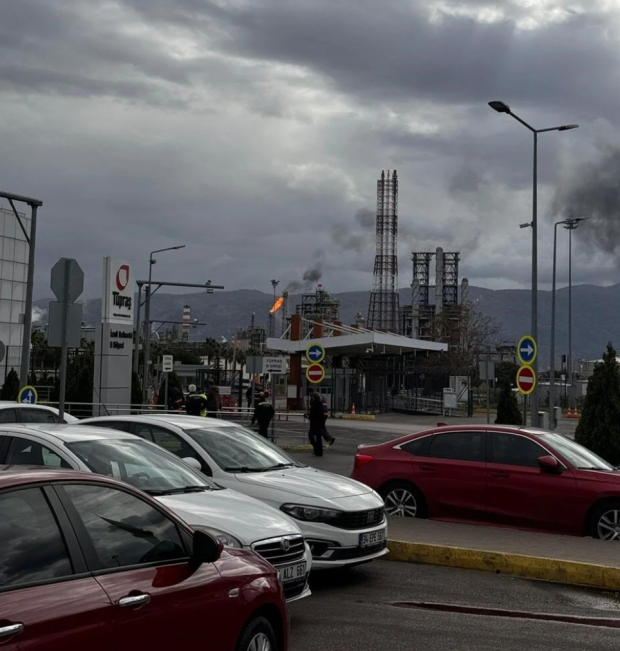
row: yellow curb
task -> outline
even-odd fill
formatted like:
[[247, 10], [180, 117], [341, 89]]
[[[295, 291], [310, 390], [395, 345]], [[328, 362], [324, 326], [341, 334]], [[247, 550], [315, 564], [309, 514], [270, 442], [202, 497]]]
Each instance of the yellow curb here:
[[333, 418], [340, 419], [352, 420], [369, 421], [374, 421], [376, 417], [373, 415], [365, 415], [343, 414], [336, 414]]
[[297, 446], [287, 445], [282, 445], [284, 446], [279, 446], [281, 450], [288, 451], [309, 451], [313, 449], [311, 445], [301, 445]]
[[578, 585], [616, 590], [620, 590], [620, 568], [572, 561], [472, 549], [389, 540], [388, 544], [389, 552], [387, 560], [419, 563], [495, 572], [530, 579], [567, 584]]

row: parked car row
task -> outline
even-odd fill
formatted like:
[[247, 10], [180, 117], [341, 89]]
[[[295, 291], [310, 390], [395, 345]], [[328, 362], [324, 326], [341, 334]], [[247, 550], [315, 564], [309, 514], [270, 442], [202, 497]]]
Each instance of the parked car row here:
[[[159, 649], [178, 640], [178, 628], [207, 637], [211, 649], [285, 651], [288, 632], [286, 602], [310, 596], [309, 571], [367, 563], [387, 553], [385, 508], [379, 494], [357, 481], [308, 468], [249, 430], [218, 420], [180, 416], [109, 417], [59, 424], [58, 414], [39, 406], [36, 423], [0, 423], [0, 541], [5, 549], [16, 549], [0, 563], [0, 644], [6, 648], [69, 649], [142, 646], [154, 641]], [[24, 406], [11, 404], [19, 419]]]

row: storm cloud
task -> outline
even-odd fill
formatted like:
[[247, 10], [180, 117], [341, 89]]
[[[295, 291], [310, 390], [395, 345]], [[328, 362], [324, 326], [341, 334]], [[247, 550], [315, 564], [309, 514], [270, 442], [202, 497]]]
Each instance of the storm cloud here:
[[[159, 255], [156, 273], [161, 280], [214, 283], [270, 291], [270, 278], [306, 289], [320, 280], [332, 291], [370, 288], [373, 265], [376, 182], [383, 168], [399, 170], [399, 247], [402, 285], [409, 285], [408, 261], [411, 250], [461, 250], [463, 274], [472, 282], [494, 287], [527, 285], [530, 239], [517, 226], [531, 215], [531, 136], [518, 122], [490, 111], [487, 101], [501, 98], [537, 128], [577, 121], [582, 127], [577, 131], [540, 137], [540, 214], [565, 214], [564, 204], [587, 209], [600, 227], [585, 242], [578, 273], [592, 282], [608, 282], [608, 272], [584, 252], [593, 247], [607, 252], [616, 235], [605, 209], [592, 203], [602, 178], [589, 167], [576, 180], [580, 193], [568, 193], [566, 159], [578, 163], [596, 136], [596, 121], [606, 121], [610, 134], [617, 134], [620, 8], [602, 0], [561, 0], [533, 3], [523, 0], [386, 0], [380, 6], [369, 0], [288, 0], [124, 0], [77, 3], [65, 0], [7, 2], [0, 27], [1, 189], [42, 198], [36, 275], [38, 296], [49, 296], [49, 270], [60, 256], [77, 257], [86, 274], [86, 297], [101, 292], [101, 257], [108, 255], [136, 260], [138, 277], [145, 277], [149, 251], [184, 242], [187, 249]], [[540, 231], [541, 276], [548, 274], [552, 231], [548, 224]], [[613, 153], [598, 152], [599, 160], [617, 166]]]

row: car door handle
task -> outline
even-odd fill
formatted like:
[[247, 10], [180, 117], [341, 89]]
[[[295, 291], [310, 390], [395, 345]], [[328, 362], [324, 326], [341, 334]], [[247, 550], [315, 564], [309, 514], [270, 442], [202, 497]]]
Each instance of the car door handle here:
[[510, 474], [506, 472], [494, 471], [489, 471], [489, 476], [493, 478], [502, 479], [509, 478]]
[[21, 633], [24, 629], [24, 625], [20, 623], [13, 624], [6, 626], [0, 627], [0, 637], [7, 637], [15, 635]]
[[121, 608], [125, 608], [138, 607], [145, 605], [151, 601], [151, 598], [149, 594], [138, 594], [136, 595], [129, 595], [120, 599], [118, 604]]
[[420, 470], [427, 471], [434, 471], [436, 468], [436, 466], [431, 464], [420, 464]]

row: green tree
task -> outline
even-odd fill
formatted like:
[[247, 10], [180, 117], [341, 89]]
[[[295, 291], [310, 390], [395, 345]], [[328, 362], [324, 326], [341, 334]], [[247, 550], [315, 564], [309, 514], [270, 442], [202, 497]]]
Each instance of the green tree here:
[[497, 380], [497, 385], [502, 386], [505, 384], [509, 384], [509, 386], [515, 386], [516, 382], [516, 376], [520, 365], [510, 361], [497, 362], [495, 366], [495, 373]]
[[596, 364], [592, 376], [589, 381], [582, 413], [575, 434], [575, 440], [614, 465], [620, 464], [620, 366], [617, 360], [616, 352], [610, 341], [601, 363]]
[[6, 400], [13, 401], [17, 399], [19, 393], [20, 383], [18, 375], [14, 369], [12, 369], [7, 375], [4, 383], [0, 391], [0, 400]]
[[497, 409], [497, 417], [494, 423], [502, 425], [523, 425], [522, 416], [517, 398], [509, 383], [503, 382], [501, 389]]

